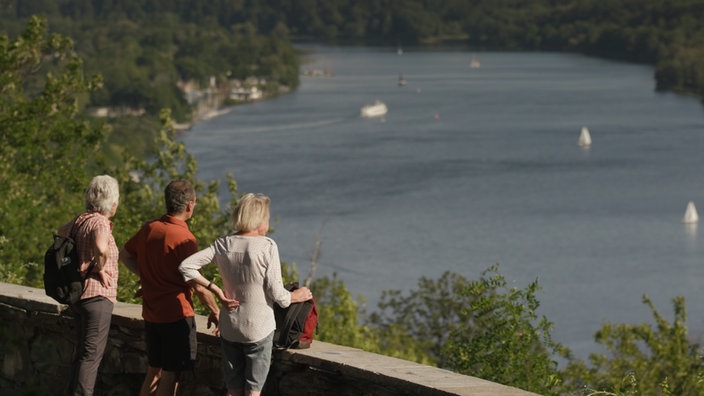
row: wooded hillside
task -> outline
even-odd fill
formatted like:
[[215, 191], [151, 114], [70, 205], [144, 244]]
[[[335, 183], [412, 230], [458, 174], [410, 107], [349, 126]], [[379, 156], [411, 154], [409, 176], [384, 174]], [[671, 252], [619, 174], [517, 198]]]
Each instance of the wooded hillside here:
[[699, 22], [704, 18], [704, 0], [381, 0], [177, 0], [11, 0], [0, 3], [0, 22], [10, 35], [20, 31], [29, 15], [43, 15], [48, 18], [50, 29], [73, 38], [89, 72], [100, 72], [105, 78], [105, 89], [92, 94], [91, 101], [94, 105], [138, 106], [155, 115], [161, 107], [170, 107], [176, 119], [187, 119], [190, 110], [174, 82], [180, 79], [195, 79], [205, 84], [210, 77], [227, 78], [266, 77], [274, 89], [280, 85], [294, 87], [298, 84], [298, 58], [289, 41], [301, 39], [340, 44], [403, 45], [461, 44], [477, 49], [570, 51], [655, 65], [656, 88], [704, 95], [704, 25]]

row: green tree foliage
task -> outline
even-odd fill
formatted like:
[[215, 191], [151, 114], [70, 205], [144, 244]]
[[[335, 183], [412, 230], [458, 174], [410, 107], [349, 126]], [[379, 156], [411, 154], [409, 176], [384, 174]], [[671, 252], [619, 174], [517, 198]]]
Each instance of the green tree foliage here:
[[478, 280], [471, 281], [457, 274], [447, 272], [436, 281], [425, 278], [420, 279], [417, 290], [411, 290], [407, 296], [396, 290], [384, 292], [379, 305], [380, 310], [370, 316], [370, 322], [378, 333], [382, 352], [410, 351], [410, 358], [420, 362], [430, 363], [462, 373], [546, 394], [556, 394], [561, 388], [560, 374], [555, 360], [556, 356], [568, 358], [568, 350], [553, 340], [550, 333], [552, 325], [545, 317], [539, 317], [536, 312], [539, 306], [536, 294], [539, 290], [537, 280], [524, 289], [508, 288], [506, 280], [498, 271], [498, 265], [493, 265], [483, 272]]
[[490, 49], [572, 51], [655, 65], [656, 88], [694, 93], [704, 97], [704, 78], [699, 71], [703, 62], [704, 27], [700, 22], [704, 17], [704, 0], [472, 0], [389, 0], [385, 1], [307, 0], [294, 1], [266, 0], [233, 1], [229, 0], [148, 1], [68, 0], [9, 0], [0, 9], [0, 20], [7, 29], [18, 30], [18, 20], [36, 13], [46, 15], [58, 31], [74, 38], [90, 72], [100, 71], [105, 77], [107, 90], [92, 95], [93, 104], [142, 106], [153, 114], [168, 106], [177, 120], [188, 118], [189, 106], [172, 88], [178, 79], [195, 79], [204, 83], [212, 76], [219, 78], [268, 77], [270, 93], [281, 87], [295, 87], [298, 83], [298, 61], [288, 37], [339, 43], [410, 45], [449, 42]]
[[298, 55], [291, 44], [284, 26], [276, 23], [265, 29], [237, 17], [231, 1], [189, 1], [183, 2], [161, 1], [89, 1], [61, 0], [48, 2], [43, 0], [6, 1], [0, 8], [0, 24], [11, 33], [18, 33], [18, 21], [40, 13], [50, 22], [53, 30], [73, 38], [76, 42], [75, 49], [81, 56], [89, 73], [99, 73], [105, 77], [105, 89], [92, 93], [90, 105], [95, 106], [108, 106], [121, 111], [142, 109], [156, 118], [162, 108], [170, 108], [175, 119], [182, 122], [191, 118], [191, 107], [177, 87], [178, 81], [193, 80], [201, 83], [204, 89], [214, 77], [218, 84], [225, 85], [228, 79], [254, 77], [267, 79], [266, 94], [276, 94], [281, 89], [289, 89], [298, 86]]
[[[423, 277], [418, 282], [418, 288], [405, 295], [399, 290], [387, 290], [382, 293], [377, 311], [369, 315], [369, 321], [379, 333], [383, 351], [400, 351], [413, 349], [412, 360], [422, 363], [437, 364], [441, 361], [442, 348], [447, 343], [449, 334], [460, 326], [460, 311], [471, 301], [458, 293], [469, 283], [467, 279], [457, 274], [446, 272], [436, 281]], [[414, 348], [407, 348], [411, 344]]]
[[99, 169], [101, 155], [100, 146], [104, 136], [104, 129], [80, 117], [81, 105], [88, 93], [100, 86], [100, 78], [84, 77], [81, 59], [74, 53], [72, 40], [48, 32], [45, 21], [33, 16], [22, 34], [13, 40], [4, 35], [0, 37], [0, 157], [0, 237], [0, 266], [3, 278], [37, 286], [41, 281], [39, 267], [52, 233], [82, 208], [81, 192], [94, 172]]
[[[703, 0], [472, 0], [391, 0], [385, 1], [307, 0], [294, 1], [266, 0], [235, 1], [227, 0], [151, 1], [65, 0], [10, 0], [0, 10], [0, 17], [9, 29], [17, 29], [16, 20], [36, 13], [46, 15], [59, 31], [76, 39], [78, 51], [85, 56], [89, 71], [100, 70], [106, 77], [107, 93], [94, 96], [95, 102], [117, 104], [132, 100], [154, 111], [169, 105], [178, 120], [187, 114], [187, 105], [177, 96], [166, 99], [159, 85], [163, 79], [173, 77], [204, 79], [214, 76], [240, 75], [255, 76], [275, 70], [273, 83], [292, 87], [297, 84], [298, 65], [289, 61], [295, 54], [288, 42], [288, 36], [329, 42], [398, 45], [432, 44], [446, 41], [466, 44], [476, 48], [573, 51], [656, 65], [657, 88], [704, 94], [702, 78], [697, 71], [702, 62], [704, 4]], [[244, 33], [248, 44], [237, 43]], [[273, 48], [267, 41], [278, 40]], [[278, 48], [286, 48], [283, 55]]]
[[338, 277], [334, 274], [331, 278], [325, 277], [315, 280], [311, 286], [318, 308], [320, 320], [318, 327], [318, 335], [320, 340], [336, 344], [349, 346], [375, 352], [379, 351], [377, 338], [371, 328], [360, 323], [360, 303], [354, 299], [344, 284]]
[[538, 316], [537, 311], [540, 304], [536, 294], [540, 289], [537, 280], [529, 284], [525, 289], [509, 288], [505, 279], [498, 271], [496, 264], [484, 271], [479, 279], [468, 283], [458, 294], [470, 300], [458, 313], [460, 325], [451, 331], [448, 342], [443, 346], [441, 365], [448, 367], [454, 371], [537, 392], [541, 394], [559, 394], [561, 383], [560, 375], [555, 357], [569, 358], [569, 352], [565, 347], [553, 340], [551, 335], [552, 323], [544, 316]]
[[[175, 142], [171, 119], [168, 111], [162, 112], [162, 127], [154, 144], [158, 149], [155, 156], [144, 159], [136, 157], [129, 148], [116, 149], [124, 158], [119, 167], [106, 165], [102, 160], [107, 129], [80, 117], [81, 105], [90, 91], [101, 86], [99, 77], [85, 79], [81, 59], [74, 53], [71, 39], [48, 33], [44, 19], [32, 17], [29, 21], [26, 31], [15, 40], [0, 36], [0, 127], [0, 194], [4, 197], [0, 202], [0, 273], [3, 280], [40, 287], [43, 270], [43, 254], [55, 230], [83, 210], [83, 188], [95, 174], [111, 174], [119, 180], [121, 194], [120, 205], [114, 220], [113, 235], [120, 246], [148, 220], [164, 214], [163, 190], [170, 180], [180, 178], [193, 181], [199, 196], [197, 214], [191, 221], [193, 232], [203, 245], [228, 231], [229, 212], [236, 203], [237, 187], [230, 174], [228, 185], [232, 200], [225, 209], [220, 207], [217, 182], [204, 183], [196, 178], [197, 162], [186, 152], [183, 142]], [[120, 296], [123, 301], [133, 301], [131, 296], [138, 286], [135, 278], [123, 269], [120, 279]]]
[[655, 324], [645, 323], [635, 325], [604, 323], [595, 336], [595, 341], [605, 347], [609, 354], [590, 354], [591, 367], [580, 361], [571, 362], [565, 371], [565, 377], [574, 389], [598, 389], [591, 394], [618, 395], [704, 395], [704, 351], [699, 344], [693, 343], [690, 339], [686, 325], [687, 318], [684, 297], [673, 298], [674, 318], [672, 323], [668, 322], [658, 311], [651, 300], [643, 295], [643, 302], [653, 314]]

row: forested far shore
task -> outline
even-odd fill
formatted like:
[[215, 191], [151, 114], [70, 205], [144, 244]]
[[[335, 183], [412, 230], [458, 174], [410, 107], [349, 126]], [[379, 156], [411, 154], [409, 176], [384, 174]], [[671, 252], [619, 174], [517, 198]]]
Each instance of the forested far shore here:
[[170, 108], [174, 117], [182, 122], [191, 116], [191, 107], [178, 82], [195, 82], [206, 88], [210, 83], [255, 77], [266, 81], [263, 88], [273, 93], [281, 86], [294, 88], [298, 85], [299, 56], [291, 45], [291, 39], [304, 39], [327, 43], [408, 46], [414, 45], [461, 44], [477, 50], [535, 50], [568, 51], [649, 64], [655, 67], [656, 88], [704, 95], [704, 26], [700, 22], [704, 16], [704, 0], [534, 0], [530, 1], [514, 0], [418, 0], [362, 2], [348, 0], [304, 1], [258, 0], [242, 1], [220, 0], [195, 0], [175, 2], [166, 0], [137, 1], [75, 0], [13, 0], [0, 4], [0, 21], [5, 32], [12, 36], [20, 32], [30, 15], [47, 17], [51, 30], [73, 38], [89, 73], [100, 73], [104, 79], [104, 88], [91, 94], [90, 105], [141, 109], [155, 116], [161, 108]]

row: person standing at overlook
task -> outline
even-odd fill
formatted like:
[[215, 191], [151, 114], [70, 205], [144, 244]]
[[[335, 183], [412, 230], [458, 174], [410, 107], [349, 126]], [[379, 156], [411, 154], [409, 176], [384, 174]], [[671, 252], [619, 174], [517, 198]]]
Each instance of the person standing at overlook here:
[[217, 334], [219, 308], [212, 294], [204, 286], [186, 284], [178, 270], [179, 264], [186, 258], [197, 251], [197, 243], [186, 222], [193, 216], [196, 203], [196, 193], [190, 182], [176, 179], [167, 185], [164, 194], [167, 213], [158, 219], [147, 222], [125, 245], [120, 254], [120, 258], [131, 271], [140, 276], [142, 300], [142, 313], [145, 323], [145, 333], [149, 366], [139, 395], [176, 395], [182, 382], [184, 373], [193, 369], [197, 350], [197, 336], [192, 297], [193, 291], [210, 311], [208, 329], [213, 323]]
[[[223, 370], [228, 396], [258, 396], [263, 388], [270, 368], [274, 331], [276, 326], [273, 306], [274, 302], [285, 309], [293, 302], [300, 302], [312, 299], [312, 293], [306, 286], [291, 292], [284, 288], [277, 244], [270, 238], [266, 237], [269, 227], [270, 211], [270, 200], [266, 195], [249, 193], [242, 197], [233, 215], [233, 229], [235, 233], [216, 239], [212, 245], [187, 258], [178, 268], [189, 283], [205, 286], [214, 292], [223, 303], [231, 308], [220, 312], [220, 328]], [[222, 289], [201, 275], [198, 269], [212, 262], [218, 266], [223, 282]], [[232, 309], [234, 298], [240, 302], [239, 307]]]
[[115, 215], [119, 202], [119, 187], [116, 179], [107, 175], [99, 175], [91, 180], [84, 193], [85, 211], [69, 222], [60, 227], [57, 233], [63, 236], [72, 236], [76, 242], [81, 273], [85, 279], [84, 290], [78, 302], [70, 306], [75, 317], [78, 341], [76, 358], [70, 385], [70, 394], [78, 396], [93, 395], [99, 367], [107, 344], [113, 309], [116, 301], [118, 278], [118, 249], [112, 233], [113, 224], [109, 219]]

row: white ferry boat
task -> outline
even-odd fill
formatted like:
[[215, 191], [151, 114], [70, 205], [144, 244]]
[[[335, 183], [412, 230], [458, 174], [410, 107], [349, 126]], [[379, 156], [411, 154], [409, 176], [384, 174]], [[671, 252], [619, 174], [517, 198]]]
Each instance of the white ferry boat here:
[[376, 117], [385, 115], [388, 111], [387, 107], [382, 101], [377, 100], [372, 104], [366, 105], [361, 108], [360, 115], [363, 117]]

